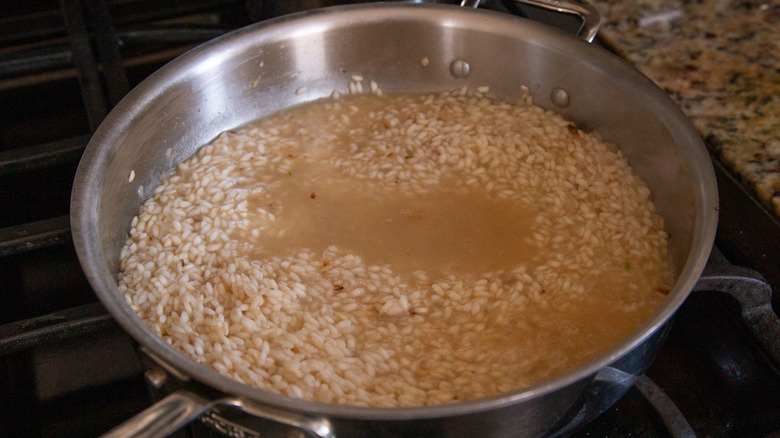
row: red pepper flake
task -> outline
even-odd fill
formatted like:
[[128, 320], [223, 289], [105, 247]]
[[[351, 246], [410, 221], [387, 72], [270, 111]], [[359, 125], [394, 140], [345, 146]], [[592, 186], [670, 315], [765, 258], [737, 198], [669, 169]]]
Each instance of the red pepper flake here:
[[670, 289], [663, 287], [657, 287], [655, 290], [660, 293], [667, 295], [670, 293]]
[[333, 288], [334, 290], [339, 291], [344, 289], [344, 286], [340, 285], [334, 285]]
[[388, 158], [389, 158], [393, 156], [393, 152], [391, 152], [385, 156], [387, 157]]
[[313, 191], [310, 195], [311, 200], [312, 199], [315, 199], [316, 197], [316, 195]]

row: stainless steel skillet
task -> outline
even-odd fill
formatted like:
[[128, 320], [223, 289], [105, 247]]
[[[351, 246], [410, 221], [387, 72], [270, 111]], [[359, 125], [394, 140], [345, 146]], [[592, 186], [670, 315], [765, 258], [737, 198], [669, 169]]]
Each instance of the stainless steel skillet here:
[[[201, 414], [217, 428], [256, 430], [263, 436], [295, 430], [314, 436], [551, 436], [565, 433], [612, 405], [650, 363], [663, 338], [670, 318], [698, 281], [710, 253], [717, 220], [717, 194], [713, 170], [699, 134], [662, 90], [615, 56], [578, 38], [527, 20], [493, 12], [438, 5], [393, 3], [338, 7], [292, 15], [243, 28], [198, 47], [165, 66], [134, 89], [106, 118], [86, 148], [74, 184], [71, 212], [74, 241], [85, 273], [102, 302], [151, 360], [159, 387], [173, 394], [115, 432], [116, 436], [165, 434]], [[489, 85], [489, 96], [513, 102], [527, 85], [539, 105], [554, 110], [584, 129], [598, 129], [608, 141], [618, 144], [638, 174], [649, 184], [657, 207], [670, 232], [675, 284], [664, 304], [641, 328], [597, 359], [546, 382], [491, 398], [442, 406], [411, 408], [363, 408], [308, 402], [255, 389], [201, 367], [156, 337], [126, 304], [116, 286], [120, 250], [133, 217], [164, 174], [222, 131], [293, 105], [329, 96], [335, 89], [346, 93], [353, 74], [377, 82], [385, 92], [430, 92]], [[595, 34], [592, 18], [586, 18], [583, 36]], [[561, 1], [544, 4], [563, 7]]]

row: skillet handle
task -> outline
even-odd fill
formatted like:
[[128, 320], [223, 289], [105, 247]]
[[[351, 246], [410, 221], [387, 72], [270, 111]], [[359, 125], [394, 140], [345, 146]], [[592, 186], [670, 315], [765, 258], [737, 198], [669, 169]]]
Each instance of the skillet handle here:
[[741, 317], [743, 322], [760, 345], [769, 359], [778, 370], [780, 370], [780, 320], [772, 307], [772, 288], [759, 273], [750, 269], [731, 265], [727, 262], [723, 263], [722, 255], [714, 251], [699, 279], [693, 289], [695, 291], [712, 291], [725, 293], [737, 300], [741, 308]]
[[[583, 0], [512, 0], [513, 2], [521, 4], [526, 4], [557, 12], [575, 15], [581, 19], [582, 23], [577, 35], [589, 42], [593, 41], [599, 29], [601, 21], [601, 16], [597, 9], [589, 3]], [[462, 0], [460, 6], [477, 8], [482, 0]]]
[[[317, 438], [335, 438], [331, 425], [327, 420], [310, 418], [303, 415], [255, 405], [241, 400], [237, 398], [229, 397], [209, 401], [191, 392], [184, 390], [179, 390], [169, 395], [130, 419], [105, 434], [100, 438], [164, 438], [216, 407], [232, 407], [250, 415], [290, 426]], [[211, 415], [210, 419], [212, 424], [221, 425], [221, 420], [218, 415]]]
[[210, 408], [210, 403], [206, 400], [186, 391], [178, 391], [169, 395], [135, 416], [103, 435], [102, 438], [128, 438], [133, 437], [162, 438], [169, 435], [190, 422]]

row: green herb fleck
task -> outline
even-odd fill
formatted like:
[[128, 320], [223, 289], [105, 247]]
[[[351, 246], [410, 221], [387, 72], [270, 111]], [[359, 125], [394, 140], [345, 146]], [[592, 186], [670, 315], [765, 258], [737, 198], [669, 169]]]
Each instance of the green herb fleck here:
[[624, 268], [626, 271], [630, 271], [631, 269], [631, 264], [629, 262], [625, 262], [624, 267]]
[[292, 171], [288, 171], [288, 176], [292, 177], [290, 176], [292, 176]]

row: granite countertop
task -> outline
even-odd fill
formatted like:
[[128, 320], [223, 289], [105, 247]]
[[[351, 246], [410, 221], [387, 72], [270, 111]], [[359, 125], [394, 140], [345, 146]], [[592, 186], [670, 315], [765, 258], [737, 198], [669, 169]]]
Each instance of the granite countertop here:
[[667, 91], [692, 121], [713, 153], [744, 182], [771, 211], [780, 217], [780, 1], [769, 0], [592, 0], [602, 15], [601, 37], [639, 70]]

